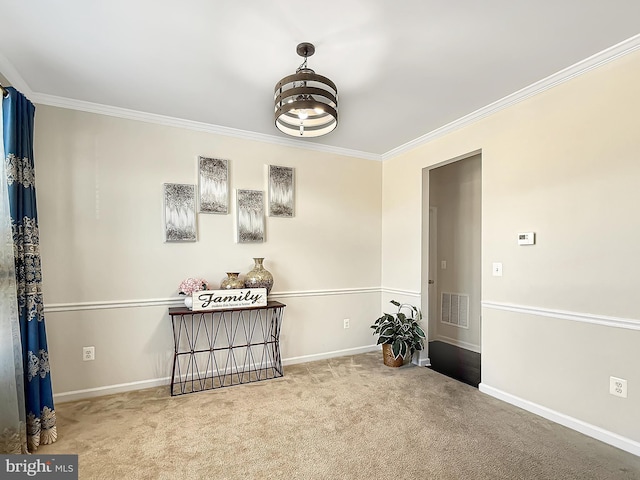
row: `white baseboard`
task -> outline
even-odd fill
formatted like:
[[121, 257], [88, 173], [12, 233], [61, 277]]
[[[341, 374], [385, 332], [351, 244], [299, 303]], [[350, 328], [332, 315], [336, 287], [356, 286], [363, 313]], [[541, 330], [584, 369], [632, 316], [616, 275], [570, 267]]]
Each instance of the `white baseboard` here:
[[283, 366], [305, 363], [315, 361], [337, 357], [353, 355], [381, 350], [381, 345], [370, 345], [366, 346], [353, 348], [321, 353], [283, 359]]
[[436, 335], [436, 337], [432, 340], [438, 341], [442, 341], [442, 342], [472, 351], [476, 353], [481, 353], [481, 349], [480, 346], [476, 345], [456, 339], [440, 335]]
[[640, 442], [627, 438], [594, 425], [589, 424], [583, 421], [555, 411], [487, 385], [481, 382], [478, 389], [484, 393], [493, 397], [511, 404], [559, 424], [598, 440], [638, 456], [640, 456]]
[[[160, 378], [139, 381], [98, 387], [87, 389], [57, 393], [54, 394], [54, 401], [60, 403], [73, 401], [125, 392], [161, 386], [169, 386], [171, 382], [171, 377], [164, 377]], [[282, 360], [283, 366], [305, 363], [320, 360], [343, 356], [354, 355], [379, 350], [382, 348], [378, 345], [370, 345], [366, 346], [353, 348], [296, 357], [287, 358]]]
[[170, 385], [171, 377], [159, 378], [119, 384], [105, 386], [66, 392], [54, 393], [54, 401], [60, 403], [114, 394], [166, 385]]
[[420, 367], [430, 367], [431, 365], [430, 359], [429, 357], [421, 358], [421, 357], [417, 359], [414, 358], [411, 363]]

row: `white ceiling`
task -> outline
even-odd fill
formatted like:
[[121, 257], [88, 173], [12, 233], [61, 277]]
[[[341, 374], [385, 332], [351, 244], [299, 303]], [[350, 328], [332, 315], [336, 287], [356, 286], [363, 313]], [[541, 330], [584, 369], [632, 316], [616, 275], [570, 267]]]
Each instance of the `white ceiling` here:
[[306, 40], [316, 45], [316, 54], [309, 59], [309, 67], [333, 80], [339, 88], [339, 125], [336, 131], [320, 139], [296, 140], [378, 155], [382, 155], [630, 38], [634, 49], [640, 45], [635, 37], [640, 31], [640, 0], [325, 0], [314, 2], [271, 0], [106, 0], [0, 0], [0, 74], [38, 103], [77, 105], [99, 104], [273, 136], [275, 142], [287, 138], [275, 129], [273, 117], [273, 88], [279, 79], [294, 72], [302, 59], [294, 52], [297, 44]]

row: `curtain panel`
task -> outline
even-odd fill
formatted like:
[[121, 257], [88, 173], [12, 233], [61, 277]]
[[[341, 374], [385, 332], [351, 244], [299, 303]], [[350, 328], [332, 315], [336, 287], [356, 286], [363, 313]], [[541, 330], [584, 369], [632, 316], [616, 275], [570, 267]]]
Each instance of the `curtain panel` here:
[[[18, 454], [27, 452], [26, 426], [21, 339], [18, 318], [17, 293], [15, 271], [13, 238], [5, 169], [0, 167], [0, 386], [0, 453]], [[0, 159], [5, 159], [3, 142], [0, 141]], [[3, 117], [0, 113], [0, 132], [2, 132]]]
[[56, 419], [53, 401], [48, 351], [47, 347], [42, 290], [42, 277], [36, 204], [35, 175], [33, 152], [33, 138], [35, 107], [25, 96], [9, 86], [9, 97], [3, 99], [3, 118], [4, 164], [12, 230], [18, 313], [18, 321], [21, 340], [28, 451], [34, 452], [40, 444], [52, 443], [57, 439]]

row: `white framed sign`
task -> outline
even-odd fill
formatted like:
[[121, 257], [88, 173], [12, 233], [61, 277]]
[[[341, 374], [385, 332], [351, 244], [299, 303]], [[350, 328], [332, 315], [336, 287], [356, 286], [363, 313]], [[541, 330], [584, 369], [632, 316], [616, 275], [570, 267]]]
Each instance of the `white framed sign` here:
[[233, 308], [245, 308], [267, 306], [267, 292], [266, 288], [257, 288], [255, 289], [236, 289], [214, 290], [204, 290], [193, 293], [193, 302], [192, 311], [214, 310]]

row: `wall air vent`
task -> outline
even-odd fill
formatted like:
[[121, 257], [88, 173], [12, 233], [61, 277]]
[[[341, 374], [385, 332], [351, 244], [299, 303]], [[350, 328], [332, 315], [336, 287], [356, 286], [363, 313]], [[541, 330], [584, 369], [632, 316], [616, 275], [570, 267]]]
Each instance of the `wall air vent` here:
[[469, 328], [469, 295], [467, 294], [450, 293], [442, 292], [441, 303], [441, 322], [449, 325], [453, 325], [462, 328]]

